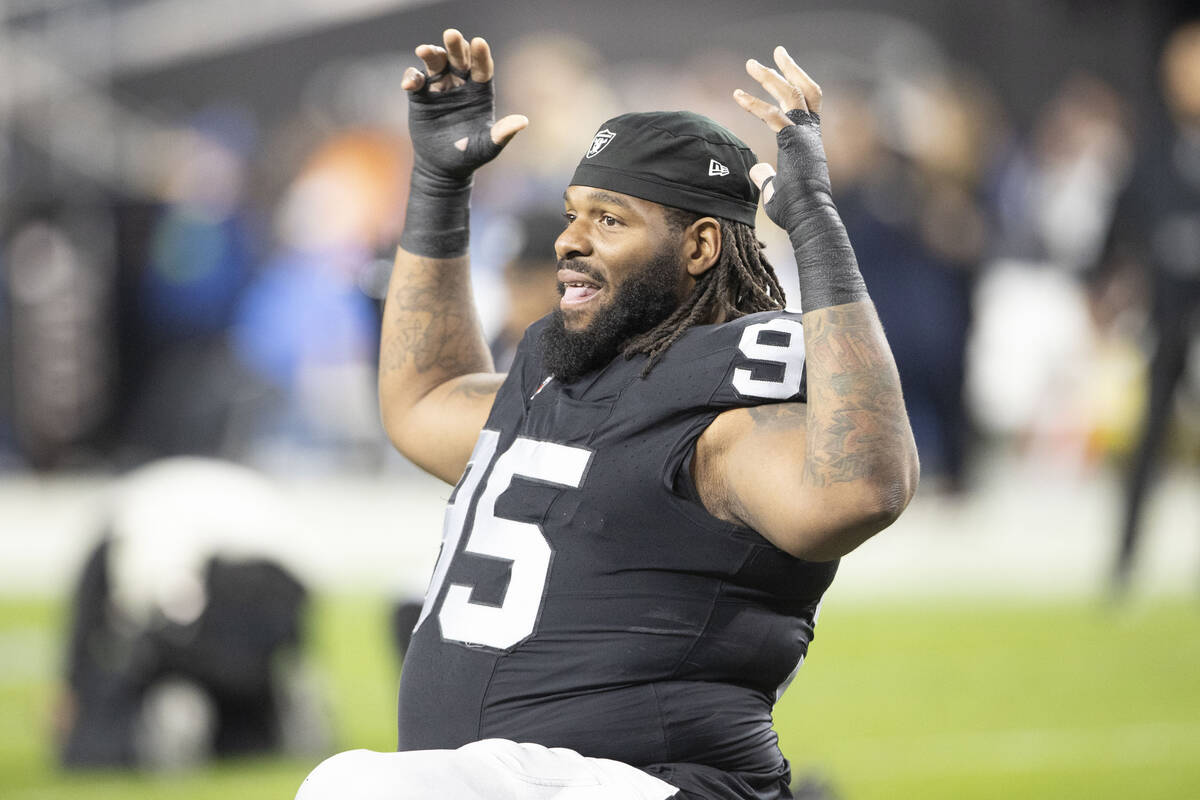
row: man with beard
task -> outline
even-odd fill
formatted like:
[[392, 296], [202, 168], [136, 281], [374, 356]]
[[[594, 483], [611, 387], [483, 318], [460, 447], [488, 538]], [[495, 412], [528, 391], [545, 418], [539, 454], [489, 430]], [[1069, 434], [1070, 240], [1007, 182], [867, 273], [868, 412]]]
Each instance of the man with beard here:
[[[560, 308], [528, 329], [508, 376], [496, 375], [472, 307], [466, 252], [470, 176], [528, 122], [517, 115], [493, 123], [492, 62], [487, 43], [447, 30], [443, 46], [418, 47], [425, 69], [405, 72], [415, 157], [410, 203], [385, 310], [380, 373], [382, 415], [393, 444], [420, 466], [456, 486], [447, 509], [443, 545], [404, 666], [400, 693], [398, 754], [353, 751], [328, 759], [308, 777], [297, 798], [786, 798], [789, 772], [771, 726], [771, 707], [802, 661], [838, 558], [896, 519], [914, 492], [918, 469], [895, 366], [832, 201], [818, 126], [819, 89], [781, 47], [774, 52], [779, 72], [751, 60], [746, 67], [778, 104], [738, 91], [733, 99], [779, 134], [778, 174], [713, 121], [688, 113], [626, 114], [601, 125], [564, 195], [566, 227], [556, 242]], [[799, 261], [803, 313], [790, 312], [752, 229], [761, 186], [769, 216], [789, 232]]]

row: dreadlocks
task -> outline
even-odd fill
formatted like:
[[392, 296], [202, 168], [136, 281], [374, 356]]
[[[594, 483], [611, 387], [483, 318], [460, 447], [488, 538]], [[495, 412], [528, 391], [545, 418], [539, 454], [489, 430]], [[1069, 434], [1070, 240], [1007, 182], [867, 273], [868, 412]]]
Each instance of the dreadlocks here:
[[[785, 308], [785, 296], [772, 266], [765, 257], [762, 244], [756, 237], [752, 226], [720, 218], [721, 251], [717, 262], [699, 278], [689, 298], [657, 326], [631, 339], [622, 350], [627, 359], [644, 352], [649, 358], [642, 375], [647, 375], [658, 359], [685, 331], [694, 326], [717, 320], [728, 321], [752, 313]], [[668, 225], [673, 231], [680, 232], [704, 215], [665, 206]]]

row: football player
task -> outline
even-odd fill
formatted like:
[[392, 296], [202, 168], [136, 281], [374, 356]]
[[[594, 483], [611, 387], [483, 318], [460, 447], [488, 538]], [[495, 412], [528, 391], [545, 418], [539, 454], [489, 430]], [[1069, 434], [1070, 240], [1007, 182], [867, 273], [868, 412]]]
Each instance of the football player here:
[[[772, 705], [803, 659], [838, 559], [897, 518], [916, 489], [918, 466], [895, 365], [833, 202], [819, 129], [820, 89], [781, 47], [774, 51], [775, 69], [751, 59], [746, 68], [774, 102], [738, 90], [732, 99], [778, 134], [778, 172], [758, 159], [736, 136], [705, 117], [683, 112], [624, 114], [600, 126], [564, 194], [564, 229], [556, 242], [560, 307], [528, 328], [508, 375], [496, 375], [472, 305], [467, 253], [471, 176], [529, 122], [517, 114], [493, 121], [493, 62], [487, 43], [450, 29], [442, 44], [416, 48], [425, 68], [404, 74], [415, 157], [410, 201], [385, 311], [380, 370], [381, 405], [387, 433], [400, 452], [455, 487], [447, 508], [442, 549], [405, 662], [400, 691], [398, 753], [348, 752], [325, 761], [307, 779], [297, 798], [786, 798], [789, 772], [772, 729]], [[753, 231], [760, 190], [768, 218], [788, 231], [800, 266], [801, 311], [785, 310], [783, 293]]]

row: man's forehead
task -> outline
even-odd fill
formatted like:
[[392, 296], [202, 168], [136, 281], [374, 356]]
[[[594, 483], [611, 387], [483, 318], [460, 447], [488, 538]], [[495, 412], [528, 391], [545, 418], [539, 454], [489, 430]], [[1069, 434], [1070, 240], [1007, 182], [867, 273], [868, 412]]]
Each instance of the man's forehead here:
[[597, 205], [608, 204], [631, 210], [643, 209], [647, 206], [658, 206], [659, 204], [629, 195], [595, 187], [572, 184], [564, 192], [563, 199], [567, 204], [587, 202]]

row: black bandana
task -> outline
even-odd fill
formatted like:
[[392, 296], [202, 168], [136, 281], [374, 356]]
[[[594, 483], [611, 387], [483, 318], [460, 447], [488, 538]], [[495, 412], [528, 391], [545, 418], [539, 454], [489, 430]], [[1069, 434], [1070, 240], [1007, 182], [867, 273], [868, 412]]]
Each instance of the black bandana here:
[[604, 122], [576, 170], [570, 184], [609, 190], [697, 213], [754, 225], [759, 192], [748, 173], [757, 160], [748, 146], [730, 132], [710, 119], [690, 112], [646, 112], [621, 115]]

